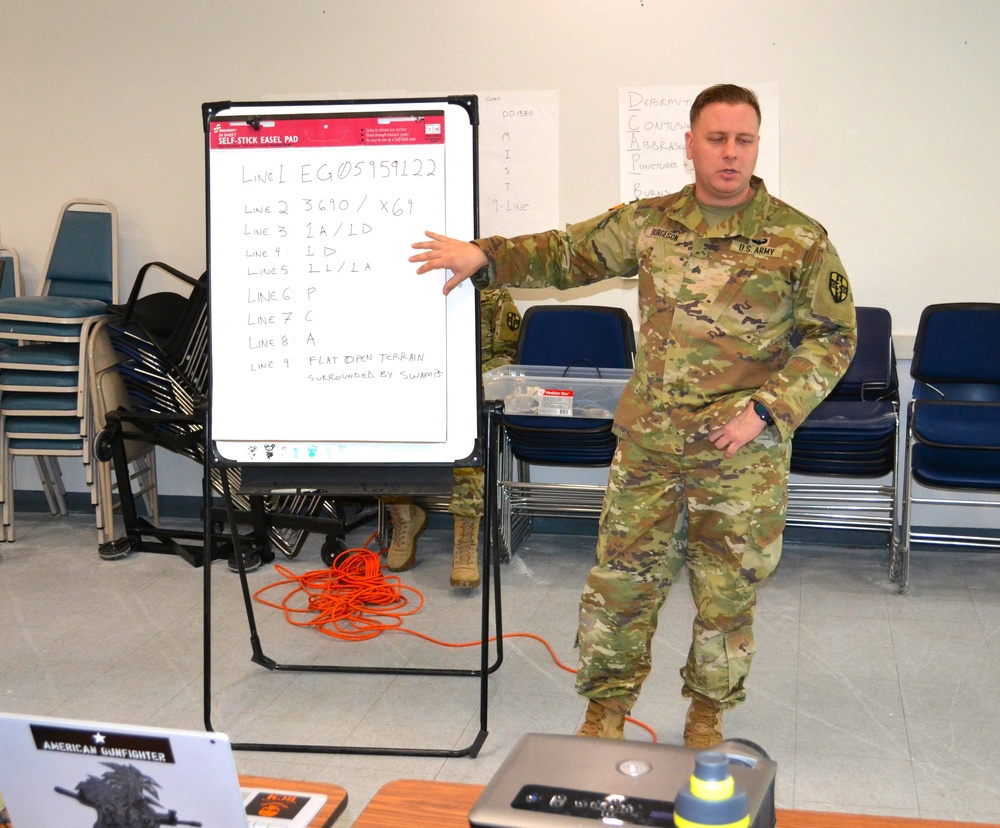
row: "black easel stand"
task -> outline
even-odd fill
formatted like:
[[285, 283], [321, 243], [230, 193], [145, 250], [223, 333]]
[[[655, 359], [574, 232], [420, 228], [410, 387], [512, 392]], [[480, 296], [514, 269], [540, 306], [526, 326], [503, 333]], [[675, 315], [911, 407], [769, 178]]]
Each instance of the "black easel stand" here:
[[[408, 667], [404, 668], [301, 664], [282, 664], [265, 654], [258, 634], [251, 595], [242, 558], [238, 555], [240, 580], [250, 633], [253, 662], [274, 671], [480, 677], [480, 730], [471, 744], [462, 749], [402, 748], [358, 746], [269, 743], [233, 743], [233, 749], [259, 751], [374, 755], [399, 755], [441, 757], [477, 756], [488, 734], [488, 676], [501, 665], [503, 658], [501, 600], [496, 493], [497, 430], [502, 404], [488, 401], [484, 405], [483, 420], [485, 424], [484, 561], [482, 577], [481, 652], [479, 670]], [[410, 493], [404, 488], [391, 489], [384, 481], [370, 482], [358, 477], [372, 471], [361, 468], [350, 468], [347, 475], [339, 475], [336, 470], [326, 467], [318, 469], [302, 469], [303, 476], [317, 479], [301, 480], [301, 486], [307, 483], [332, 495], [344, 494], [343, 488], [349, 488], [349, 494], [367, 494]], [[204, 571], [204, 719], [207, 731], [214, 730], [211, 721], [211, 566], [205, 566]], [[233, 544], [239, 543], [237, 523], [227, 476], [222, 475], [224, 497]], [[428, 468], [419, 468], [421, 482], [431, 479], [443, 490], [452, 486], [451, 467], [441, 467], [436, 478]], [[490, 584], [492, 576], [495, 606], [496, 659], [490, 665]], [[205, 491], [206, 503], [212, 494], [209, 486]], [[213, 457], [210, 447], [206, 446], [206, 457]], [[208, 459], [205, 478], [209, 480], [208, 467]]]

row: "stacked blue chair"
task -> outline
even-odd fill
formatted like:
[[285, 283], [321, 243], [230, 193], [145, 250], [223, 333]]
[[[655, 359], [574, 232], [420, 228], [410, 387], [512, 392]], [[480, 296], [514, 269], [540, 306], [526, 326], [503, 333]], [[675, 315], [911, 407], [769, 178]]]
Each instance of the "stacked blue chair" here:
[[[82, 459], [88, 485], [93, 484], [88, 437], [91, 432], [86, 365], [87, 339], [95, 322], [103, 316], [108, 304], [118, 300], [118, 228], [116, 208], [106, 201], [74, 199], [61, 206], [38, 295], [0, 299], [0, 334], [16, 338], [23, 343], [0, 354], [0, 387], [4, 391], [0, 411], [0, 436], [3, 442], [3, 518], [5, 537], [13, 541], [14, 457], [21, 456], [41, 458], [53, 477], [58, 478], [58, 456], [77, 456]], [[97, 493], [91, 489], [92, 503]]]
[[[23, 296], [23, 278], [21, 274], [19, 256], [14, 248], [4, 245], [0, 245], [0, 300]], [[16, 338], [0, 338], [0, 353], [19, 344]]]
[[[530, 531], [530, 516], [594, 516], [599, 512], [604, 486], [533, 483], [530, 479], [530, 466], [587, 467], [609, 467], [617, 446], [611, 418], [556, 417], [504, 414], [501, 427], [497, 501], [500, 511], [501, 557], [505, 560]], [[558, 368], [567, 377], [601, 378], [602, 369], [633, 369], [635, 346], [633, 323], [625, 310], [619, 307], [573, 305], [532, 305], [523, 316], [515, 362], [513, 366], [541, 366]]]
[[[910, 550], [913, 543], [989, 548], [1000, 548], [1000, 538], [988, 535], [915, 531], [912, 524], [915, 505], [1000, 509], [1000, 420], [1000, 303], [945, 303], [924, 307], [918, 326], [911, 369], [914, 386], [908, 414], [904, 461], [900, 546], [890, 573], [903, 593], [907, 589], [910, 569]], [[915, 495], [915, 483], [932, 491], [927, 497]]]
[[[62, 480], [62, 475], [57, 458], [39, 454], [35, 459], [35, 464], [50, 511], [53, 515], [69, 513], [66, 504], [66, 492]], [[21, 275], [20, 257], [14, 247], [0, 246], [0, 300], [24, 295], [24, 281]], [[0, 372], [0, 396], [6, 391], [41, 390], [57, 390], [55, 389], [40, 389], [34, 386], [24, 387], [17, 371]], [[21, 344], [17, 339], [0, 339], [0, 365], [7, 349], [16, 347]], [[4, 475], [0, 473], [0, 503], [8, 503], [2, 492]], [[3, 540], [13, 540], [12, 530], [5, 527], [3, 533]], [[54, 378], [57, 387], [66, 382], [60, 375]]]
[[[66, 514], [65, 495], [58, 466], [54, 458], [41, 456], [34, 459], [50, 510], [54, 514]], [[23, 296], [23, 280], [17, 251], [9, 246], [0, 246], [0, 300]], [[5, 374], [0, 371], [0, 396], [6, 391], [33, 390], [24, 388], [17, 376], [17, 372], [12, 371]], [[15, 348], [20, 344], [18, 340], [0, 338], [0, 361], [8, 349]], [[0, 502], [6, 504], [7, 500], [2, 490], [5, 480], [4, 474], [0, 474]], [[3, 540], [8, 540], [8, 532], [4, 530]]]
[[789, 525], [884, 532], [892, 556], [896, 524], [896, 481], [898, 430], [900, 401], [890, 313], [881, 307], [856, 307], [858, 340], [856, 354], [847, 372], [829, 395], [798, 428], [793, 435], [787, 521]]

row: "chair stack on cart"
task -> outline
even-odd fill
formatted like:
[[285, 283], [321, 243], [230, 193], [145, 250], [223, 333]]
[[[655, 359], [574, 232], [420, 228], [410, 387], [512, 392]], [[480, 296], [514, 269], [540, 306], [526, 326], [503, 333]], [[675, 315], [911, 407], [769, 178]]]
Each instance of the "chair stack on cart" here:
[[[201, 530], [161, 527], [158, 513], [147, 504], [147, 516], [138, 513], [129, 462], [147, 446], [159, 446], [204, 465], [204, 398], [207, 386], [207, 301], [205, 283], [161, 262], [151, 262], [141, 267], [126, 305], [112, 307], [106, 330], [118, 359], [113, 374], [101, 376], [103, 419], [94, 446], [95, 457], [103, 464], [110, 480], [112, 467], [125, 534], [116, 538], [113, 533], [103, 539], [98, 548], [102, 557], [113, 560], [135, 550], [172, 552], [195, 564], [202, 562], [204, 549], [211, 547]], [[155, 273], [179, 280], [189, 295], [178, 292], [144, 293], [147, 278]]]
[[[228, 535], [214, 532], [207, 540], [203, 530], [161, 527], [138, 514], [126, 466], [139, 447], [150, 444], [187, 457], [205, 468], [209, 378], [209, 325], [206, 276], [196, 279], [164, 263], [152, 261], [140, 269], [127, 304], [113, 309], [107, 329], [120, 360], [116, 367], [127, 401], [106, 411], [106, 428], [98, 436], [94, 451], [98, 459], [114, 465], [126, 535], [101, 544], [102, 558], [117, 558], [136, 550], [177, 553], [196, 566], [202, 562], [207, 549], [213, 558], [226, 556], [235, 569], [235, 551]], [[319, 495], [290, 495], [251, 497], [240, 493], [240, 468], [211, 466], [207, 472], [212, 493], [219, 495], [228, 489], [238, 519], [251, 525], [251, 536], [241, 539], [240, 548], [248, 568], [273, 559], [272, 547], [290, 558], [298, 554], [311, 528], [324, 529], [335, 535], [347, 531], [342, 508]], [[186, 294], [175, 292], [144, 293], [147, 276], [158, 271], [179, 281]], [[225, 509], [208, 504], [213, 525], [225, 522]]]

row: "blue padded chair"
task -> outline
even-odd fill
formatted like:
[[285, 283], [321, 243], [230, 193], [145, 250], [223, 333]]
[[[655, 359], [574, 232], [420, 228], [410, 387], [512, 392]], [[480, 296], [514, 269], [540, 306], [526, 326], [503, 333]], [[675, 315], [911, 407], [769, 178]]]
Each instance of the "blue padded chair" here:
[[[554, 417], [505, 414], [502, 419], [498, 465], [498, 504], [500, 508], [501, 557], [505, 560], [530, 531], [530, 516], [593, 516], [599, 512], [604, 487], [530, 482], [530, 466], [602, 467], [610, 465], [617, 445], [610, 418]], [[514, 365], [560, 367], [567, 376], [601, 378], [601, 369], [633, 369], [636, 343], [631, 319], [623, 308], [585, 305], [537, 305], [524, 312]]]
[[[995, 496], [1000, 490], [1000, 303], [950, 303], [930, 305], [923, 310], [918, 326], [911, 369], [915, 385], [908, 411], [901, 511], [901, 534], [899, 554], [891, 573], [903, 593], [908, 587], [911, 545], [918, 542], [969, 547], [1000, 548], [1000, 538], [961, 534], [917, 532], [912, 529], [914, 504], [999, 508], [1000, 503]], [[954, 494], [935, 497], [916, 497], [913, 484]]]
[[117, 211], [106, 201], [73, 199], [61, 207], [39, 293], [35, 296], [20, 296], [0, 301], [0, 333], [14, 334], [23, 339], [50, 342], [79, 342], [81, 327], [91, 317], [103, 314], [107, 305], [118, 301], [118, 251]]
[[[19, 339], [21, 345], [0, 352], [0, 390], [4, 391], [0, 432], [6, 459], [4, 466], [4, 492], [13, 492], [11, 456], [21, 454], [44, 459], [41, 466], [57, 474], [59, 456], [81, 456], [89, 485], [93, 483], [88, 436], [91, 432], [85, 355], [87, 338], [93, 325], [104, 315], [108, 305], [118, 300], [118, 257], [117, 214], [114, 206], [105, 201], [74, 199], [61, 206], [38, 295], [0, 299], [0, 333]], [[4, 523], [7, 539], [13, 539], [13, 512], [10, 497], [4, 497]]]
[[0, 299], [0, 332], [16, 336], [23, 344], [15, 350], [9, 350], [0, 355], [0, 372], [17, 372], [11, 376], [24, 393], [30, 393], [33, 386], [42, 392], [76, 394], [75, 408], [82, 419], [87, 401], [85, 390], [84, 343], [89, 327], [104, 314], [108, 304], [118, 301], [118, 253], [117, 214], [114, 206], [105, 201], [74, 199], [63, 205], [60, 211], [38, 295]]
[[[0, 303], [4, 300], [23, 296], [23, 280], [20, 269], [19, 257], [15, 249], [5, 245], [0, 247]], [[16, 338], [0, 338], [0, 351], [20, 344]]]
[[[632, 322], [622, 308], [599, 306], [561, 305], [557, 306], [532, 306], [523, 316], [515, 364], [562, 367], [570, 375], [600, 378], [601, 368], [630, 369], [634, 367], [635, 344]], [[618, 441], [611, 431], [611, 420], [564, 417], [546, 417], [509, 415], [504, 417], [504, 424], [514, 455], [519, 461], [544, 465], [610, 465]]]
[[791, 469], [793, 476], [789, 485], [788, 525], [886, 532], [891, 557], [896, 526], [896, 479], [898, 431], [900, 401], [890, 313], [881, 307], [856, 307], [858, 340], [856, 354], [844, 376], [827, 397], [796, 430], [792, 443]]
[[[41, 456], [35, 458], [35, 465], [52, 514], [66, 514], [65, 494], [58, 462], [55, 458]], [[23, 279], [20, 268], [19, 256], [16, 250], [3, 244], [0, 248], [0, 300], [23, 296]], [[39, 390], [36, 378], [32, 376], [23, 378], [16, 372], [5, 375], [0, 370], [0, 396], [7, 390], [20, 391]], [[21, 343], [16, 339], [0, 339], [0, 361], [8, 349], [15, 348]], [[0, 472], [0, 503], [7, 501], [4, 493], [5, 477]], [[8, 539], [6, 531], [3, 536], [4, 541]], [[56, 390], [50, 387], [43, 390]]]

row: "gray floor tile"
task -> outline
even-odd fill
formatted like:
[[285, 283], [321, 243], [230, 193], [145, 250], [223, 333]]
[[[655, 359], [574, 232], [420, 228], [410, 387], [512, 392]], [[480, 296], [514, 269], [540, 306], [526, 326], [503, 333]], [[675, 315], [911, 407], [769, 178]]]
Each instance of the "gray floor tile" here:
[[921, 813], [951, 814], [941, 819], [978, 821], [995, 820], [1000, 810], [1000, 789], [997, 784], [1000, 763], [982, 764], [978, 762], [955, 763], [930, 761], [922, 762], [914, 761], [914, 777], [917, 785], [918, 801]]
[[852, 807], [862, 809], [865, 813], [877, 809], [917, 811], [919, 807], [911, 764], [908, 758], [888, 758], [884, 756], [828, 755], [825, 751], [813, 752], [801, 748], [797, 751], [794, 789], [795, 807], [811, 810], [845, 811]]
[[[1000, 567], [995, 556], [915, 550], [910, 593], [901, 597], [886, 577], [883, 550], [786, 545], [782, 563], [760, 593], [755, 634], [757, 651], [745, 704], [725, 714], [727, 733], [756, 742], [779, 763], [776, 796], [779, 807], [987, 821], [1000, 809], [995, 782], [1000, 770], [992, 701], [1000, 690]], [[0, 642], [0, 708], [17, 712], [134, 722], [191, 729], [204, 728], [202, 657], [202, 572], [171, 556], [141, 553], [117, 562], [98, 561], [89, 518], [18, 517], [19, 540], [2, 548], [0, 598], [5, 626]], [[533, 535], [502, 568], [503, 662], [489, 680], [488, 735], [478, 757], [427, 757], [236, 750], [237, 767], [245, 773], [327, 781], [346, 787], [350, 802], [338, 825], [349, 825], [382, 784], [401, 777], [486, 783], [523, 732], [575, 732], [586, 708], [574, 692], [573, 675], [558, 666], [540, 636], [572, 671], [578, 658], [573, 645], [580, 588], [593, 561], [594, 537]], [[212, 565], [211, 724], [240, 742], [419, 747], [454, 750], [470, 745], [480, 731], [479, 678], [269, 670], [254, 663], [239, 583], [219, 560]], [[388, 633], [366, 643], [346, 642], [288, 622], [282, 612], [253, 602], [263, 653], [283, 664], [371, 668], [477, 669], [480, 647], [449, 648], [409, 633]], [[404, 621], [406, 629], [454, 644], [479, 640], [481, 596], [449, 588], [451, 530], [432, 529], [422, 537], [417, 567], [402, 575], [403, 582], [423, 594], [424, 608]], [[654, 642], [654, 666], [633, 714], [665, 743], [679, 743], [687, 702], [680, 695], [679, 670], [686, 660], [693, 606], [683, 574], [663, 609]], [[318, 538], [311, 537], [297, 558], [278, 561], [297, 575], [321, 569]], [[280, 580], [273, 567], [263, 567], [248, 578], [252, 591]], [[626, 736], [647, 741], [653, 734], [630, 723]], [[360, 545], [368, 536], [367, 528], [349, 539]], [[265, 593], [280, 602], [285, 587]]]

